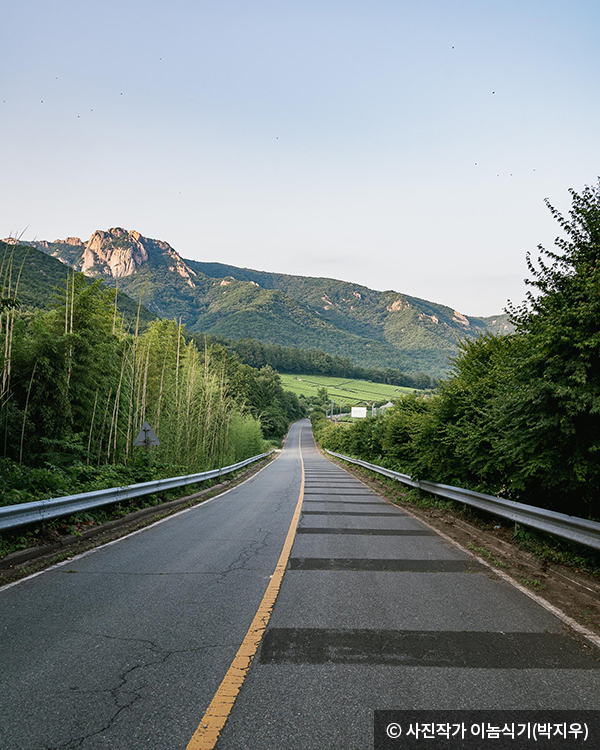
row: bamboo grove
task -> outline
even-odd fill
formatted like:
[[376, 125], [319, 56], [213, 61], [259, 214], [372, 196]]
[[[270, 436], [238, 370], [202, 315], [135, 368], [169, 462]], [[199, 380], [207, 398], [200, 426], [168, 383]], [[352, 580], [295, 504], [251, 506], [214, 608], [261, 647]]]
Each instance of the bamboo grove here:
[[[67, 270], [64, 288], [48, 310], [19, 309], [19, 270], [13, 261], [9, 245], [5, 247], [1, 276], [3, 283], [1, 311], [0, 447], [4, 477], [17, 467], [33, 467], [35, 475], [47, 479], [48, 491], [53, 491], [50, 475], [68, 466], [84, 475], [99, 467], [149, 465], [143, 449], [132, 446], [143, 422], [148, 421], [160, 440], [160, 448], [152, 448], [154, 470], [159, 465], [163, 474], [198, 471], [235, 462], [263, 451], [266, 438], [280, 438], [290, 421], [304, 414], [298, 400], [281, 391], [276, 373], [267, 368], [260, 372], [242, 364], [218, 345], [199, 348], [177, 321], [156, 320], [140, 331], [139, 318], [128, 326], [117, 307], [118, 293]], [[279, 409], [277, 424], [267, 418], [262, 430], [260, 416]]]

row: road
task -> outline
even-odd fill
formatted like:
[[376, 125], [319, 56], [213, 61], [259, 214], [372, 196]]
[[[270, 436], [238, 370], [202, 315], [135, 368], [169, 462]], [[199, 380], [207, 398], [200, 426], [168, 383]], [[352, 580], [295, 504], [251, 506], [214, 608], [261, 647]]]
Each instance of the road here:
[[293, 426], [281, 456], [245, 483], [223, 495], [130, 536], [0, 591], [1, 673], [0, 747], [4, 750], [181, 749], [203, 747], [195, 732], [245, 637], [277, 565], [304, 483], [302, 513], [279, 595], [261, 645], [217, 743], [218, 750], [342, 749], [361, 750], [372, 746], [373, 709], [600, 709], [600, 665], [596, 652], [577, 642], [559, 619], [418, 520], [383, 499], [316, 452], [308, 421]]

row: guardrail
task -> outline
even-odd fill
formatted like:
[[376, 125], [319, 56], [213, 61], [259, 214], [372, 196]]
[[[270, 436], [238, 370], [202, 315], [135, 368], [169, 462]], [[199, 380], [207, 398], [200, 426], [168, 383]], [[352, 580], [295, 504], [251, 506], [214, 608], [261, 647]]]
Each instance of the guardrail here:
[[229, 466], [200, 473], [169, 478], [120, 487], [93, 491], [67, 496], [2, 507], [0, 507], [0, 531], [36, 522], [41, 522], [65, 515], [69, 515], [105, 505], [205, 481], [231, 473], [272, 454], [275, 449]]
[[600, 523], [541, 508], [504, 499], [469, 490], [422, 480], [414, 480], [409, 476], [364, 461], [339, 454], [325, 449], [328, 454], [343, 460], [363, 467], [421, 490], [475, 507], [525, 526], [551, 534], [595, 549], [600, 550]]

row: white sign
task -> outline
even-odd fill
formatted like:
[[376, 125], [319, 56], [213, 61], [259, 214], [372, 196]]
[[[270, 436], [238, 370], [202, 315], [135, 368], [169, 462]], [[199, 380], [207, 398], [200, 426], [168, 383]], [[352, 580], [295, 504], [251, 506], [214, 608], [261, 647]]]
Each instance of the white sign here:
[[366, 418], [367, 414], [367, 407], [357, 407], [353, 406], [352, 408], [351, 406], [351, 417], [354, 418]]

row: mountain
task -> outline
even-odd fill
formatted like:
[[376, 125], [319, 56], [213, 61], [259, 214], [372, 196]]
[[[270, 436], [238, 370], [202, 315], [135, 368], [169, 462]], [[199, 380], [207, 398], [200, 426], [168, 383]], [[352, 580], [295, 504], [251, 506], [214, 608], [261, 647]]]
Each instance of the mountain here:
[[28, 243], [91, 277], [119, 287], [133, 299], [142, 298], [145, 306], [160, 317], [181, 318], [190, 331], [208, 333], [233, 339], [251, 337], [267, 343], [325, 350], [329, 354], [348, 357], [357, 364], [368, 367], [394, 367], [412, 373], [422, 371], [437, 377], [449, 368], [448, 359], [456, 354], [458, 340], [490, 332], [507, 332], [511, 330], [507, 315], [484, 318], [466, 316], [451, 308], [394, 291], [379, 292], [358, 284], [329, 279], [264, 272], [217, 263], [183, 259], [167, 242], [144, 237], [138, 232], [113, 227], [107, 231], [95, 231], [86, 243], [75, 237], [50, 242], [42, 241]]

